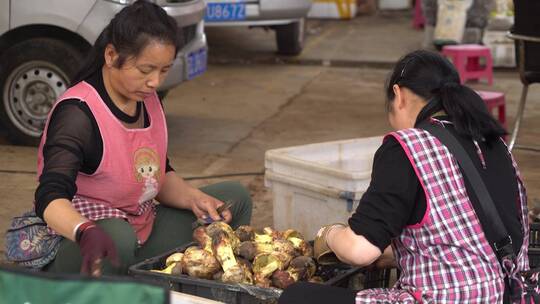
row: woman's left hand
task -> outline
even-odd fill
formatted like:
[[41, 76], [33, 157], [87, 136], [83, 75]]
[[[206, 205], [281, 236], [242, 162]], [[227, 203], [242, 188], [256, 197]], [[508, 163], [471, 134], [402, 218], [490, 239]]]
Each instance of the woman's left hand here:
[[392, 247], [388, 246], [384, 251], [380, 257], [374, 262], [375, 267], [380, 268], [378, 269], [393, 268], [397, 268], [397, 262], [393, 253]]
[[220, 216], [216, 209], [225, 204], [223, 202], [211, 196], [204, 193], [197, 189], [198, 193], [194, 193], [190, 199], [190, 203], [191, 209], [198, 218], [205, 218], [209, 216], [215, 221], [223, 220], [229, 224], [232, 219], [232, 213], [228, 210], [223, 211]]

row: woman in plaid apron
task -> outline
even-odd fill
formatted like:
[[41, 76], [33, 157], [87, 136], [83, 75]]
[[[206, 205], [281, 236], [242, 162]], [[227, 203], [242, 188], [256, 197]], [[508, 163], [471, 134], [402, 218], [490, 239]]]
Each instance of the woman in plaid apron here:
[[[38, 151], [38, 172], [40, 184], [36, 192], [35, 212], [15, 219], [7, 235], [7, 255], [9, 260], [21, 265], [53, 272], [126, 274], [130, 265], [188, 243], [192, 240], [192, 223], [203, 216], [216, 220], [224, 219], [234, 227], [250, 223], [251, 201], [248, 191], [238, 183], [226, 182], [198, 189], [191, 186], [178, 176], [170, 166], [167, 156], [168, 139], [166, 120], [156, 90], [165, 78], [181, 46], [178, 25], [161, 7], [149, 1], [140, 0], [122, 9], [100, 35], [73, 86], [64, 93], [51, 111]], [[217, 210], [226, 201], [230, 201], [233, 207], [218, 214]]]
[[509, 232], [517, 256], [516, 263], [518, 270], [528, 270], [527, 248], [528, 244], [528, 225], [526, 195], [516, 164], [501, 138], [507, 132], [488, 112], [481, 98], [472, 90], [460, 84], [459, 75], [450, 63], [438, 54], [425, 51], [417, 51], [407, 55], [399, 61], [388, 81], [387, 90], [389, 122], [396, 131], [385, 136], [383, 144], [375, 156], [371, 183], [354, 215], [349, 219], [349, 225], [335, 224], [321, 228], [315, 242], [316, 257], [332, 252], [343, 262], [361, 266], [395, 264], [402, 273], [393, 288], [368, 289], [357, 292], [331, 287], [319, 287], [309, 284], [296, 284], [286, 290], [280, 299], [281, 303], [502, 303], [505, 290], [502, 270], [489, 240], [491, 232], [482, 215], [475, 210], [476, 198], [467, 194], [468, 181], [464, 178], [454, 157], [444, 145], [427, 131], [414, 127], [420, 122], [429, 121], [449, 129], [455, 135], [474, 161], [492, 196], [505, 226]]

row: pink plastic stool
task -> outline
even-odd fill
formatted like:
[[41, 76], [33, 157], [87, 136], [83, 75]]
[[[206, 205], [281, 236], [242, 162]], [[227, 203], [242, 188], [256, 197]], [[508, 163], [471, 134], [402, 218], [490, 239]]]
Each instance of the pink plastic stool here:
[[505, 94], [500, 92], [486, 91], [475, 91], [480, 95], [484, 101], [487, 107], [489, 112], [492, 113], [493, 109], [498, 108], [498, 119], [501, 124], [506, 128], [506, 117], [505, 98]]
[[425, 20], [421, 6], [422, 0], [416, 0], [415, 3], [413, 18], [413, 28], [417, 29], [421, 29], [423, 28], [425, 24]]
[[[490, 49], [486, 46], [471, 44], [466, 45], [449, 45], [443, 47], [442, 54], [451, 59], [459, 73], [462, 84], [470, 80], [479, 80], [482, 78], [486, 78], [490, 86], [493, 82], [493, 62]], [[480, 59], [485, 58], [485, 66], [480, 66]]]

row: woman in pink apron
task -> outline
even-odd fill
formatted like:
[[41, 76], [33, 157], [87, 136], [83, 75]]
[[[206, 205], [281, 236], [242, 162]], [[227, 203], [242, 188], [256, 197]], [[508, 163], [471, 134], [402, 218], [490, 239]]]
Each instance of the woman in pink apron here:
[[469, 195], [470, 183], [464, 177], [454, 157], [442, 143], [426, 131], [415, 127], [424, 120], [444, 127], [454, 134], [471, 158], [494, 201], [503, 223], [511, 238], [513, 249], [517, 256], [515, 262], [518, 270], [528, 270], [527, 248], [528, 244], [528, 222], [525, 189], [512, 156], [501, 138], [507, 132], [488, 112], [481, 98], [472, 90], [460, 84], [459, 76], [451, 63], [438, 54], [425, 51], [417, 51], [407, 55], [398, 62], [387, 83], [387, 105], [389, 122], [396, 131], [387, 135], [375, 155], [371, 183], [347, 225], [335, 224], [321, 228], [316, 239], [316, 256], [332, 251], [342, 262], [366, 267], [371, 264], [397, 264], [401, 274], [393, 288], [363, 290], [358, 292], [334, 287], [323, 287], [305, 283], [291, 286], [280, 298], [281, 303], [503, 303], [505, 288], [502, 269], [490, 243], [494, 231], [477, 207], [479, 203], [475, 195]]
[[[100, 35], [73, 86], [61, 96], [51, 112], [39, 146], [38, 165], [39, 183], [35, 197], [35, 216], [44, 220], [48, 228], [48, 235], [28, 240], [27, 235], [20, 233], [8, 242], [8, 257], [12, 254], [46, 251], [42, 258], [23, 265], [53, 272], [81, 272], [97, 275], [101, 273], [125, 274], [130, 265], [187, 243], [192, 239], [192, 224], [197, 218], [210, 217], [215, 220], [226, 219], [233, 227], [250, 223], [251, 203], [249, 192], [238, 183], [227, 182], [198, 189], [191, 186], [174, 172], [167, 157], [167, 126], [162, 106], [156, 92], [173, 63], [180, 46], [179, 29], [175, 21], [160, 7], [148, 1], [138, 1], [119, 12]], [[225, 201], [233, 202], [231, 209], [219, 214], [216, 210]]]

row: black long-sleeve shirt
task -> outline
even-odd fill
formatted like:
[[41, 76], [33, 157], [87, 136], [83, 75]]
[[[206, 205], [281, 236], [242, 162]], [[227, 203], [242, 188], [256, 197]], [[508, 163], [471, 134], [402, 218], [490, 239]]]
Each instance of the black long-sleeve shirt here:
[[[97, 169], [101, 161], [103, 153], [103, 141], [97, 123], [87, 104], [77, 99], [70, 99], [64, 101], [55, 108], [51, 116], [48, 128], [46, 141], [43, 149], [44, 167], [35, 195], [35, 209], [38, 216], [43, 217], [43, 213], [49, 203], [56, 199], [63, 198], [71, 200], [78, 190], [75, 183], [78, 172], [93, 174]], [[150, 121], [143, 102], [138, 102], [135, 115], [131, 116], [121, 111], [113, 102], [105, 88], [101, 70], [85, 80], [96, 89], [102, 99], [117, 119], [129, 128], [141, 128], [150, 126]], [[173, 171], [167, 157], [166, 164], [166, 172]]]
[[[356, 211], [349, 220], [350, 227], [357, 234], [363, 236], [382, 251], [389, 245], [392, 239], [400, 235], [405, 226], [420, 223], [426, 211], [426, 197], [412, 166], [403, 149], [395, 138], [389, 137], [381, 146], [375, 154], [370, 186], [363, 196]], [[489, 191], [505, 226], [512, 239], [515, 252], [519, 252], [523, 239], [517, 201], [519, 197], [515, 171], [505, 145], [498, 141], [489, 145], [479, 142], [485, 161], [484, 169], [472, 140], [459, 136], [457, 137], [473, 161]], [[487, 238], [492, 239], [493, 232], [483, 214], [478, 211], [479, 202], [474, 195], [468, 195], [477, 213]], [[472, 189], [469, 181], [465, 178], [466, 189]], [[450, 127], [451, 132], [457, 135], [454, 129]]]

